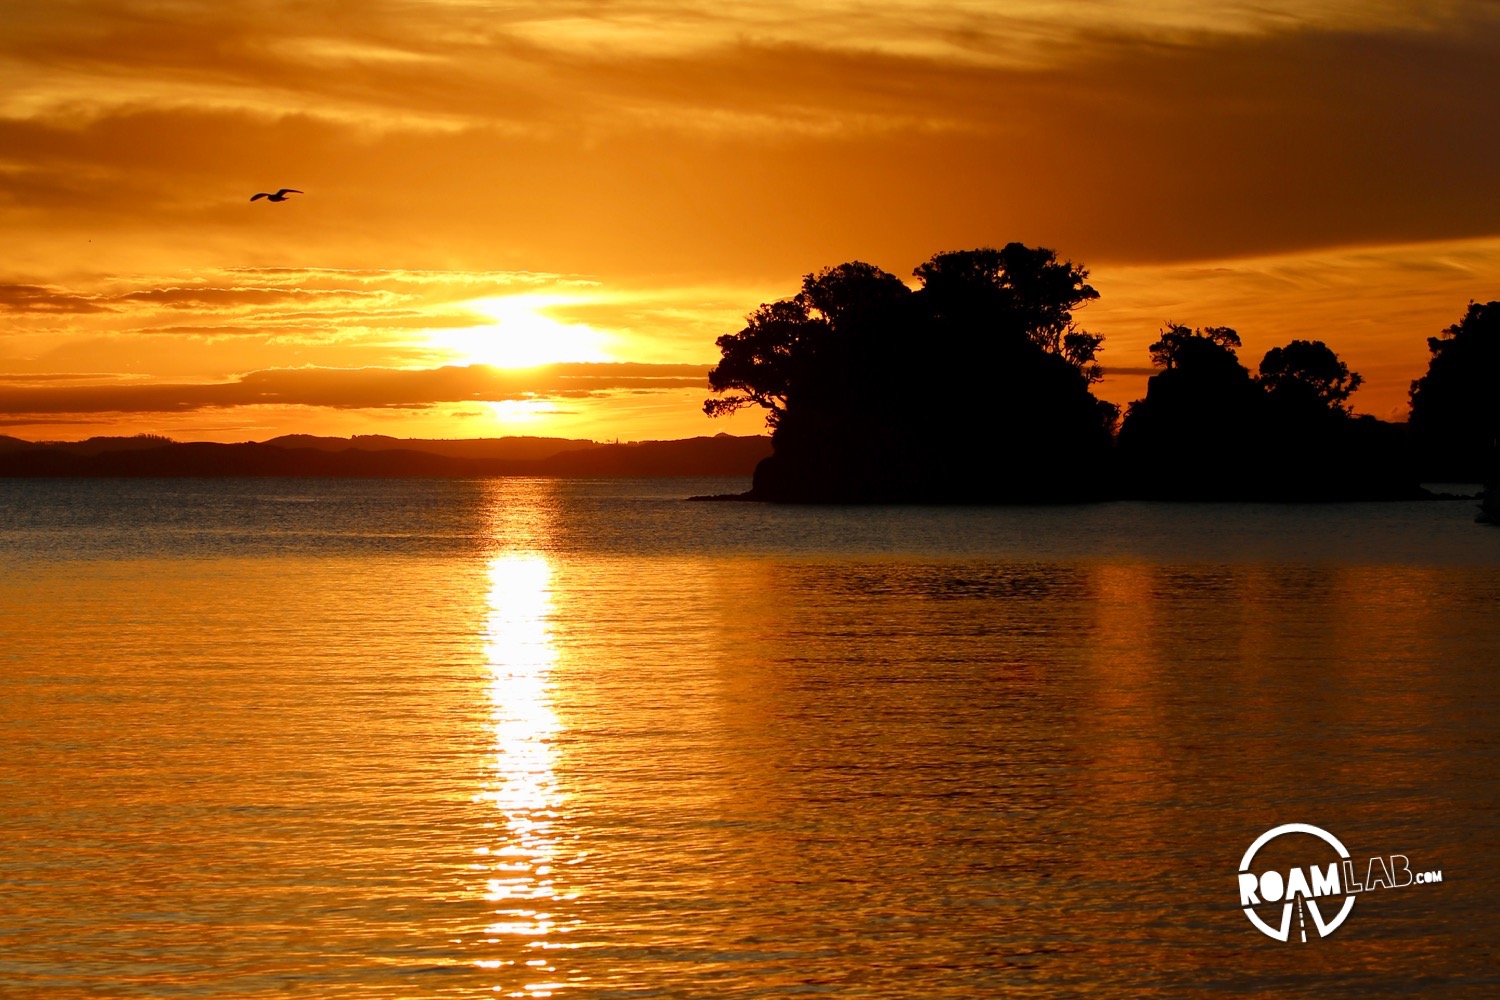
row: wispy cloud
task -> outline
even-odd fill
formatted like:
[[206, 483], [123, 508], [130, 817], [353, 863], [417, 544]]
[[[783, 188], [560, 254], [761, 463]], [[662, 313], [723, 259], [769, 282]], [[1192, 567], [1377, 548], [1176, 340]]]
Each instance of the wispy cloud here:
[[570, 290], [589, 287], [589, 282], [552, 275], [500, 272], [393, 271], [277, 268], [232, 268], [189, 271], [168, 276], [124, 275], [80, 279], [72, 285], [17, 283], [0, 284], [0, 316], [8, 316], [11, 334], [25, 331], [30, 323], [53, 332], [107, 332], [171, 336], [296, 335], [301, 332], [314, 339], [328, 332], [439, 329], [493, 322], [464, 304], [539, 288]]
[[17, 284], [0, 284], [0, 312], [21, 313], [74, 314], [94, 313], [110, 311], [109, 307], [92, 297], [45, 285]]
[[210, 383], [168, 383], [0, 387], [0, 414], [171, 413], [240, 406], [305, 406], [341, 409], [422, 409], [443, 403], [589, 397], [609, 392], [674, 390], [707, 386], [706, 366], [625, 363], [571, 363], [520, 370], [499, 369], [486, 366], [452, 366], [435, 369], [285, 369], [251, 372], [229, 381]]
[[[726, 53], [785, 52], [813, 74], [794, 73], [791, 83], [805, 82], [839, 59], [868, 56], [920, 65], [1031, 67], [1069, 61], [1098, 34], [1156, 40], [1257, 37], [1285, 31], [1436, 32], [1497, 17], [1483, 0], [1416, 5], [1395, 0], [1311, 0], [1209, 5], [1182, 0], [1104, 0], [1066, 5], [1047, 0], [1015, 0], [1002, 6], [976, 0], [848, 0], [811, 5], [780, 0], [736, 5], [641, 0], [603, 4], [591, 2], [478, 3], [456, 0], [370, 0], [356, 10], [332, 0], [288, 4], [277, 0], [188, 7], [135, 0], [81, 0], [33, 9], [7, 7], [0, 43], [0, 70], [9, 78], [0, 112], [12, 117], [86, 113], [100, 106], [242, 108], [280, 116], [291, 109], [334, 117], [443, 124], [504, 121], [536, 125], [632, 95], [670, 96], [676, 104], [723, 103], [726, 85], [751, 93], [767, 80], [694, 70], [725, 64]], [[720, 84], [704, 95], [682, 85], [706, 79]], [[898, 94], [910, 80], [897, 78], [885, 92]]]

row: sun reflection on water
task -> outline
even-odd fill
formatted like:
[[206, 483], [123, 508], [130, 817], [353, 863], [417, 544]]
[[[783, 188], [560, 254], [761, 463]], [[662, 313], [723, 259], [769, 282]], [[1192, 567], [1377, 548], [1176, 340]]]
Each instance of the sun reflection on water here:
[[[540, 952], [544, 957], [525, 961], [521, 968], [528, 976], [554, 975], [557, 971], [545, 953], [560, 945], [555, 938], [572, 930], [577, 922], [558, 915], [558, 903], [571, 898], [557, 880], [562, 798], [555, 779], [554, 741], [560, 727], [550, 696], [551, 673], [557, 661], [549, 629], [552, 616], [552, 566], [537, 552], [508, 552], [488, 562], [488, 614], [483, 637], [495, 747], [491, 778], [479, 799], [493, 803], [501, 815], [497, 842], [477, 849], [486, 859], [485, 900], [494, 905], [492, 922], [484, 929], [489, 940]], [[565, 983], [532, 980], [510, 996], [548, 996]], [[477, 964], [484, 969], [512, 963], [487, 960]]]

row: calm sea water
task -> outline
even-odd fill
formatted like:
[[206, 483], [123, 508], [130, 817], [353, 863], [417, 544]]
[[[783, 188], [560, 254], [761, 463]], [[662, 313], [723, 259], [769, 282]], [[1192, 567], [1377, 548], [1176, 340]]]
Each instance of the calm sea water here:
[[[1121, 504], [1043, 509], [825, 509], [682, 503], [683, 495], [741, 489], [740, 483], [663, 481], [0, 481], [0, 996], [831, 996], [880, 997], [1500, 994], [1500, 531], [1473, 525], [1471, 503], [1298, 506]], [[1365, 892], [1337, 932], [1279, 943], [1251, 927], [1237, 896], [1240, 857], [1262, 831], [1292, 821], [1327, 829], [1358, 859], [1399, 854], [1443, 882]]]

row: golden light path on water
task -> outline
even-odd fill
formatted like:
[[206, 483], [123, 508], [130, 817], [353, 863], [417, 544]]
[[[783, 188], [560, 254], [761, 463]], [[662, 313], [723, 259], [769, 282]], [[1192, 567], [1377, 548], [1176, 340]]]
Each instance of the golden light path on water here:
[[[649, 481], [57, 480], [1, 482], [0, 669], [0, 997], [313, 997], [317, 1000], [502, 997], [906, 998], [1495, 995], [1496, 895], [1484, 861], [1500, 854], [1500, 534], [1474, 525], [1469, 505], [1418, 502], [1327, 507], [1107, 504], [1075, 508], [790, 508], [683, 503], [687, 484]], [[1334, 833], [1359, 860], [1399, 853], [1445, 882], [1371, 893], [1331, 939], [1275, 949], [1241, 912], [1236, 874], [1248, 844], [1287, 821]]]
[[[552, 673], [558, 660], [549, 629], [553, 614], [551, 564], [541, 552], [519, 548], [496, 555], [487, 563], [487, 617], [482, 637], [495, 748], [490, 779], [475, 801], [492, 804], [501, 816], [494, 823], [495, 841], [476, 848], [489, 875], [484, 881], [486, 903], [491, 904], [493, 921], [484, 929], [490, 943], [510, 943], [504, 954], [526, 953], [521, 987], [505, 994], [514, 997], [545, 997], [564, 987], [551, 954], [568, 947], [561, 939], [581, 923], [558, 915], [557, 904], [575, 898], [558, 878], [563, 798], [557, 787], [554, 741], [560, 725], [551, 700]], [[532, 525], [505, 525], [506, 497], [493, 497], [498, 537], [517, 527], [524, 536]], [[500, 969], [517, 959], [478, 959], [478, 967]]]

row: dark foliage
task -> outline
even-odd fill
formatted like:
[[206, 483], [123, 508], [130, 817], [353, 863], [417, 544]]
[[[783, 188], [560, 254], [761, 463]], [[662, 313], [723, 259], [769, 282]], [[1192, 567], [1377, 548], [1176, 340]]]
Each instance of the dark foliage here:
[[1427, 341], [1431, 356], [1427, 373], [1411, 384], [1411, 432], [1424, 478], [1434, 480], [1483, 481], [1496, 467], [1495, 451], [1500, 445], [1500, 393], [1495, 386], [1500, 364], [1500, 300], [1482, 304], [1471, 302], [1463, 319]]
[[1364, 381], [1359, 374], [1350, 372], [1346, 364], [1321, 341], [1294, 340], [1285, 347], [1271, 349], [1261, 360], [1259, 381], [1276, 407], [1288, 413], [1313, 416], [1328, 413], [1348, 414], [1347, 399]]
[[[1109, 496], [1201, 500], [1319, 500], [1418, 496], [1404, 428], [1351, 414], [1347, 401], [1363, 381], [1322, 341], [1296, 340], [1266, 353], [1255, 376], [1239, 361], [1240, 336], [1231, 328], [1167, 324], [1148, 351], [1156, 368], [1144, 398], [1131, 404], [1115, 440], [1116, 408], [1092, 396], [1102, 339], [1075, 326], [1074, 310], [1097, 297], [1084, 269], [1045, 249], [1011, 245], [939, 254], [916, 269], [917, 290], [872, 265], [855, 261], [806, 276], [796, 297], [756, 309], [740, 333], [718, 338], [722, 358], [709, 380], [718, 397], [704, 403], [710, 416], [753, 404], [766, 409], [775, 453], [758, 466], [751, 497], [811, 502], [1016, 502], [1077, 500]], [[1468, 350], [1478, 326], [1490, 332], [1500, 311], [1472, 306], [1469, 318], [1434, 348], [1434, 372], [1445, 371], [1447, 352]], [[1462, 390], [1464, 427], [1482, 422], [1471, 406], [1484, 399], [1493, 429], [1493, 396]]]
[[1264, 355], [1258, 380], [1239, 362], [1236, 351], [1241, 342], [1237, 332], [1225, 327], [1192, 328], [1169, 324], [1149, 352], [1160, 371], [1149, 380], [1146, 398], [1130, 405], [1120, 431], [1118, 456], [1126, 495], [1163, 499], [1314, 500], [1418, 496], [1401, 429], [1369, 418], [1351, 418], [1346, 403], [1361, 381], [1322, 341], [1297, 340]]
[[1046, 250], [1013, 243], [1005, 247], [939, 254], [914, 271], [922, 286], [914, 292], [894, 276], [863, 262], [848, 263], [807, 276], [796, 298], [759, 307], [740, 333], [719, 338], [722, 359], [709, 375], [712, 389], [724, 395], [704, 403], [711, 416], [754, 404], [767, 409], [776, 452], [757, 469], [753, 494], [767, 499], [822, 502], [987, 502], [1078, 499], [1102, 494], [1116, 409], [1094, 398], [1088, 385], [1100, 375], [1094, 360], [1103, 339], [1075, 327], [1072, 310], [1097, 296], [1084, 270]]
[[1150, 349], [1153, 363], [1161, 370], [1148, 381], [1147, 396], [1129, 405], [1119, 436], [1121, 466], [1129, 481], [1128, 490], [1135, 495], [1198, 499], [1241, 496], [1255, 489], [1258, 421], [1263, 417], [1263, 394], [1234, 352], [1241, 342], [1236, 332], [1224, 326], [1195, 329], [1169, 323]]

